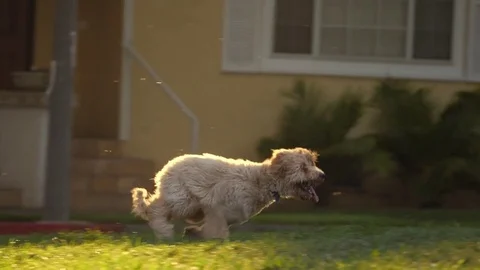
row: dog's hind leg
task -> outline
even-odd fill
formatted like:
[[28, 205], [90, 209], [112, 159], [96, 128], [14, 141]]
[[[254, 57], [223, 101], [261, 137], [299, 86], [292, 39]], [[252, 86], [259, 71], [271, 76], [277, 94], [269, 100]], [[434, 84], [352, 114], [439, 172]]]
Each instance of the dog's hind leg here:
[[174, 235], [174, 226], [171, 222], [171, 212], [167, 205], [162, 202], [164, 201], [159, 200], [152, 204], [151, 205], [150, 209], [149, 221], [149, 225], [152, 229], [154, 231], [155, 235], [158, 239], [164, 239], [169, 240], [173, 239]]
[[203, 238], [202, 233], [202, 226], [193, 225], [184, 228], [184, 232], [183, 237], [185, 237], [191, 240], [199, 240]]
[[229, 237], [229, 227], [225, 218], [222, 212], [217, 209], [209, 209], [204, 211], [205, 215], [205, 222], [201, 230], [201, 234], [204, 239], [225, 239]]

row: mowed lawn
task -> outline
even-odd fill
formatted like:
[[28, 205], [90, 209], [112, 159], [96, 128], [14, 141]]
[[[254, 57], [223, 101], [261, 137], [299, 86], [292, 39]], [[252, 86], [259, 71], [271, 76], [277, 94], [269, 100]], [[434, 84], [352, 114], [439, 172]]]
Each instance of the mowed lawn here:
[[237, 231], [233, 233], [231, 239], [225, 242], [217, 241], [197, 242], [178, 239], [176, 242], [164, 243], [156, 242], [150, 231], [120, 235], [99, 234], [95, 232], [46, 235], [0, 237], [0, 269], [480, 269], [480, 212], [458, 212], [436, 211], [406, 212], [349, 213], [345, 212], [327, 212], [296, 214], [263, 214], [248, 223], [267, 225], [289, 224], [286, 228], [274, 227], [271, 232]]

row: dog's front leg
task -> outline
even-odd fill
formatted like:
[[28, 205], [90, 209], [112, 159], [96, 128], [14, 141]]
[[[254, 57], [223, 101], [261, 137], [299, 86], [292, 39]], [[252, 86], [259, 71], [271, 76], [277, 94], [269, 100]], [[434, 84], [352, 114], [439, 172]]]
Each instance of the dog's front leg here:
[[205, 222], [201, 230], [201, 234], [204, 239], [227, 239], [229, 236], [229, 228], [223, 212], [217, 209], [209, 209], [205, 211]]
[[149, 224], [152, 229], [153, 229], [154, 233], [158, 240], [164, 239], [165, 240], [172, 240], [174, 236], [174, 225], [170, 223], [165, 219], [161, 217], [150, 221]]

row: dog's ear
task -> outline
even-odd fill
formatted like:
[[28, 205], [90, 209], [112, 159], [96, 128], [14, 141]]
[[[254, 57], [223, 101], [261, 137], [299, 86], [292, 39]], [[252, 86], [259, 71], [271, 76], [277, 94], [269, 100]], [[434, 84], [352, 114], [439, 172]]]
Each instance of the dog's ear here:
[[276, 175], [276, 177], [282, 178], [284, 177], [287, 170], [287, 165], [288, 167], [287, 160], [287, 154], [284, 149], [274, 149], [276, 150], [272, 150], [272, 155], [270, 159], [271, 169], [272, 173]]
[[304, 148], [298, 147], [294, 149], [296, 153], [301, 154], [307, 156], [309, 160], [313, 161], [313, 163], [316, 163], [318, 159], [319, 154], [318, 153], [318, 152]]
[[286, 153], [285, 149], [272, 149], [272, 155], [270, 159], [270, 160], [272, 164], [276, 164], [281, 163], [285, 161]]
[[312, 159], [315, 164], [318, 160], [319, 155], [318, 152], [314, 151], [310, 151], [310, 154]]

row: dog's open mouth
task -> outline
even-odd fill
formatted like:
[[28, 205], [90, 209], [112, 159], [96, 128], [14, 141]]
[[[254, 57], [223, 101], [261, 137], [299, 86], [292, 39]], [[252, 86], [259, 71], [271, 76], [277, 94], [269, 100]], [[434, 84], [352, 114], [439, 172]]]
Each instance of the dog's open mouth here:
[[317, 203], [319, 200], [319, 199], [315, 191], [315, 188], [317, 185], [318, 184], [313, 181], [303, 181], [305, 182], [297, 183], [296, 182], [295, 186], [299, 191], [301, 199], [306, 200], [312, 200]]

